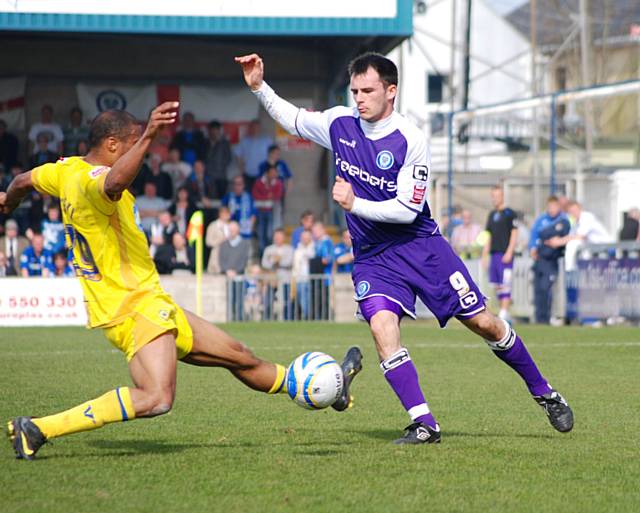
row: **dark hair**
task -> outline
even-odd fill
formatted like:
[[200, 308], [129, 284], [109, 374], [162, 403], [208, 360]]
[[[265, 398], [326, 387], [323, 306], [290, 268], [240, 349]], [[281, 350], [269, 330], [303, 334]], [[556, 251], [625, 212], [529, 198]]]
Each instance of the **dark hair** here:
[[278, 233], [286, 234], [285, 230], [282, 228], [276, 228], [275, 230], [274, 228], [273, 234]]
[[381, 54], [374, 52], [367, 52], [357, 57], [350, 62], [348, 66], [348, 70], [349, 76], [365, 74], [369, 68], [373, 69], [379, 74], [381, 81], [386, 85], [398, 85], [398, 71], [396, 66], [392, 61]]
[[218, 129], [222, 127], [221, 123], [217, 120], [212, 120], [208, 125], [208, 127], [209, 129], [218, 128]]
[[127, 112], [120, 110], [108, 110], [99, 114], [91, 123], [89, 135], [89, 148], [91, 149], [96, 147], [105, 139], [109, 137], [114, 137], [119, 140], [123, 140], [131, 134], [131, 129], [137, 122], [135, 118]]
[[273, 144], [268, 147], [268, 153], [270, 153], [275, 150], [279, 150], [280, 149], [278, 145], [277, 144]]
[[0, 119], [0, 126], [2, 126], [6, 129], [8, 126], [5, 120], [4, 119]]
[[46, 104], [41, 107], [41, 112], [45, 110], [49, 110], [53, 115], [53, 108], [50, 104]]
[[67, 251], [66, 250], [63, 250], [56, 252], [53, 257], [54, 260], [58, 258], [62, 258], [66, 260], [68, 259]]
[[300, 217], [302, 219], [309, 216], [314, 216], [313, 212], [310, 210], [307, 210], [303, 211]]
[[555, 202], [559, 202], [559, 198], [555, 195], [550, 195], [547, 199], [547, 203]]
[[79, 113], [81, 116], [83, 113], [83, 112], [78, 106], [74, 106], [70, 111], [70, 115], [72, 115], [75, 113]]

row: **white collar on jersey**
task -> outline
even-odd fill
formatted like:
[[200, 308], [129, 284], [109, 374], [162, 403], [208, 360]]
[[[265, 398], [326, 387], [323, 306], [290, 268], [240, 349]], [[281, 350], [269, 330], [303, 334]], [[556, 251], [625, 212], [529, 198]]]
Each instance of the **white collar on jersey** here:
[[402, 116], [394, 110], [391, 115], [376, 122], [368, 122], [359, 117], [360, 125], [366, 137], [373, 140], [378, 140], [388, 135], [398, 128], [398, 122]]

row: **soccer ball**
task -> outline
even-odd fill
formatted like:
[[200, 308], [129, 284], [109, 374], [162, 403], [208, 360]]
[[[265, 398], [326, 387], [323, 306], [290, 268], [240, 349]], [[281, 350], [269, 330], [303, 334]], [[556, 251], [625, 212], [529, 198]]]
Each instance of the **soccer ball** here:
[[297, 357], [290, 365], [287, 371], [287, 393], [294, 402], [305, 409], [321, 409], [326, 408], [333, 404], [341, 395], [344, 381], [342, 369], [333, 357], [320, 352], [307, 352]]

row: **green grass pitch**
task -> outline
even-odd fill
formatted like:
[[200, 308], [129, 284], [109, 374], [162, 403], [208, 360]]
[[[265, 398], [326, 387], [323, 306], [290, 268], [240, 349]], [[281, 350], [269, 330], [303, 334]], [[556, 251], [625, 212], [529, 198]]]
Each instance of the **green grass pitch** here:
[[[321, 350], [340, 358], [350, 343], [363, 347], [365, 369], [354, 384], [355, 408], [341, 415], [331, 410], [309, 412], [294, 405], [286, 396], [271, 397], [247, 390], [224, 370], [179, 366], [176, 406], [168, 416], [108, 426], [100, 430], [59, 439], [44, 447], [35, 462], [15, 461], [7, 441], [1, 450], [0, 511], [9, 512], [212, 512], [379, 513], [416, 512], [639, 512], [640, 508], [640, 332], [636, 327], [610, 329], [517, 327], [547, 378], [571, 401], [577, 421], [572, 434], [556, 434], [517, 376], [494, 356], [483, 342], [454, 323], [444, 331], [423, 323], [405, 323], [403, 337], [417, 365], [428, 400], [443, 429], [443, 442], [440, 446], [398, 447], [389, 444], [409, 421], [382, 376], [365, 324], [229, 324], [225, 328], [245, 341], [262, 357], [285, 363], [306, 350]], [[16, 415], [41, 415], [65, 409], [129, 381], [124, 356], [113, 350], [101, 333], [80, 329], [23, 329], [0, 329], [0, 417], [4, 420]]]

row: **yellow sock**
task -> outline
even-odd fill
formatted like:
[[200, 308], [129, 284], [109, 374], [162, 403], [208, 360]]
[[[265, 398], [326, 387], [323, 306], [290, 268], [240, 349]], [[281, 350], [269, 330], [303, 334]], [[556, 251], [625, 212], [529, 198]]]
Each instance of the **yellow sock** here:
[[274, 383], [271, 388], [268, 392], [270, 394], [274, 394], [286, 392], [286, 369], [281, 365], [275, 363], [277, 373]]
[[135, 414], [129, 388], [125, 387], [120, 387], [92, 400], [60, 413], [45, 417], [32, 419], [33, 423], [39, 428], [47, 439], [53, 438], [74, 433], [96, 429], [106, 424], [116, 422], [131, 420], [135, 418]]

